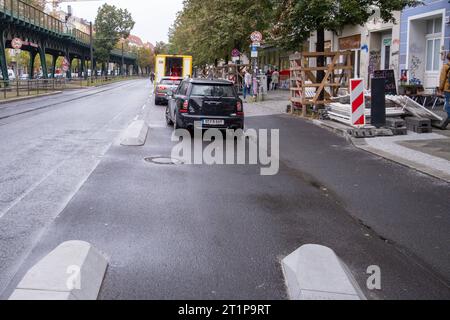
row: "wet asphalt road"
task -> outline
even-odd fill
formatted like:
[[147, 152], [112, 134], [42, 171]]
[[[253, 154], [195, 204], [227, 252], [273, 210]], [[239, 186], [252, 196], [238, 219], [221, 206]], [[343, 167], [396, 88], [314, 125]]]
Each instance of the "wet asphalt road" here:
[[[0, 293], [4, 290], [21, 264], [31, 251], [47, 228], [64, 208], [99, 162], [114, 140], [142, 108], [148, 97], [150, 86], [149, 81], [139, 80], [108, 85], [103, 87], [83, 90], [68, 91], [58, 95], [0, 105], [0, 206]], [[128, 95], [130, 88], [134, 94]]]
[[[123, 147], [115, 140], [98, 165], [67, 206], [47, 228], [6, 291], [5, 296], [29, 267], [61, 242], [74, 239], [89, 241], [108, 256], [110, 263], [100, 295], [102, 299], [287, 299], [279, 261], [303, 244], [312, 243], [330, 246], [345, 261], [368, 297], [372, 299], [417, 299], [450, 298], [450, 237], [450, 186], [445, 183], [355, 149], [346, 141], [305, 121], [284, 115], [248, 117], [247, 128], [280, 128], [280, 173], [275, 176], [260, 176], [258, 166], [155, 165], [143, 160], [147, 156], [169, 155], [174, 144], [170, 140], [172, 129], [165, 126], [163, 118], [164, 108], [148, 102], [146, 111], [151, 128], [146, 145], [142, 147]], [[382, 291], [368, 291], [365, 287], [367, 266], [378, 265], [382, 271]], [[133, 86], [127, 89], [128, 96], [145, 94], [140, 86]], [[130, 105], [129, 121], [133, 118], [132, 109], [137, 115], [139, 108]], [[94, 102], [106, 98], [99, 95]]]

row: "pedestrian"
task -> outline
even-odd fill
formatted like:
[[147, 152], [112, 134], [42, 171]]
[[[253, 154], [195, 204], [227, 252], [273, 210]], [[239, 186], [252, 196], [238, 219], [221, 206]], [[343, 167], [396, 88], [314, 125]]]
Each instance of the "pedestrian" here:
[[280, 73], [279, 73], [277, 68], [275, 68], [275, 70], [272, 74], [272, 90], [277, 90], [279, 82], [279, 79]]
[[444, 65], [441, 72], [440, 79], [440, 84], [439, 88], [442, 93], [443, 93], [445, 100], [445, 109], [450, 119], [450, 51], [447, 55], [447, 64]]
[[152, 83], [154, 82], [155, 78], [155, 73], [152, 71], [150, 74], [150, 79]]
[[244, 85], [243, 92], [244, 100], [246, 99], [247, 95], [248, 94], [252, 95], [251, 93], [252, 79], [252, 75], [247, 71], [249, 70], [245, 70], [244, 81]]
[[270, 68], [269, 68], [266, 74], [267, 78], [267, 91], [270, 91], [272, 79], [272, 72]]

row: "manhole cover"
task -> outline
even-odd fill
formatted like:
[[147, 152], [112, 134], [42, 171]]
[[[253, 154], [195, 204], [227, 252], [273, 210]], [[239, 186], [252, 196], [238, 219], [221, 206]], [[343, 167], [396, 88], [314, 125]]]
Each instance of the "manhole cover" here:
[[182, 161], [180, 160], [169, 157], [160, 156], [156, 156], [154, 157], [148, 157], [144, 159], [147, 162], [162, 165], [177, 165], [182, 164]]

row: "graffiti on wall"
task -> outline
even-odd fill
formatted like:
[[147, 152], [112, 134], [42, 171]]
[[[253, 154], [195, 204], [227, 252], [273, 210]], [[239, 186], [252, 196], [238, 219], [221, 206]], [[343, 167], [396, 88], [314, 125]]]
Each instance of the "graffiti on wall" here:
[[411, 84], [415, 84], [420, 85], [421, 83], [420, 79], [417, 78], [417, 73], [422, 64], [422, 62], [420, 58], [415, 55], [412, 55], [411, 60], [410, 67], [409, 69], [411, 77], [410, 82]]
[[369, 58], [368, 74], [370, 80], [373, 76], [374, 72], [380, 68], [381, 56], [381, 52], [379, 51], [370, 51]]

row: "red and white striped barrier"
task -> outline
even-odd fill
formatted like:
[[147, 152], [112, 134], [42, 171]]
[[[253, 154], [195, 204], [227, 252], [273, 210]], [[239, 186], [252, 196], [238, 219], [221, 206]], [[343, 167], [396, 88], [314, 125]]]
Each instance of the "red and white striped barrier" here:
[[351, 93], [351, 104], [352, 108], [351, 121], [351, 125], [356, 127], [360, 127], [366, 125], [365, 108], [364, 83], [363, 79], [350, 79]]

